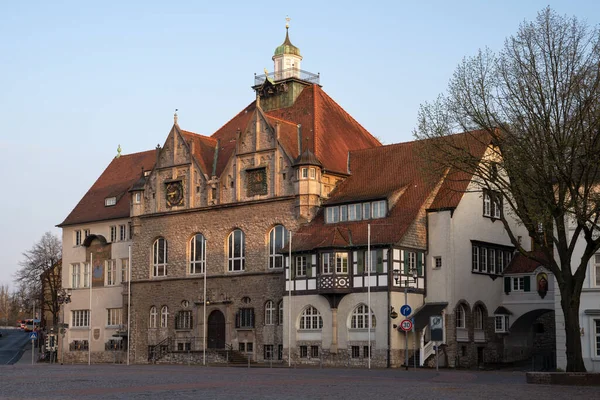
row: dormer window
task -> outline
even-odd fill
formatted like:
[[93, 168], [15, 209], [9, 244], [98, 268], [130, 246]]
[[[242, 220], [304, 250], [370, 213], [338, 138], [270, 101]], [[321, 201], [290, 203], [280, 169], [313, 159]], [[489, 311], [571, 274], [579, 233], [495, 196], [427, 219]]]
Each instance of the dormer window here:
[[112, 206], [116, 205], [116, 198], [114, 195], [113, 197], [109, 197], [105, 198], [105, 207]]
[[377, 201], [336, 206], [327, 207], [325, 216], [326, 220], [326, 223], [333, 223], [349, 221], [354, 221], [372, 219], [385, 218], [387, 214], [387, 204], [386, 200], [379, 200]]
[[148, 171], [144, 171], [144, 177], [146, 177], [150, 175], [151, 171], [149, 169]]

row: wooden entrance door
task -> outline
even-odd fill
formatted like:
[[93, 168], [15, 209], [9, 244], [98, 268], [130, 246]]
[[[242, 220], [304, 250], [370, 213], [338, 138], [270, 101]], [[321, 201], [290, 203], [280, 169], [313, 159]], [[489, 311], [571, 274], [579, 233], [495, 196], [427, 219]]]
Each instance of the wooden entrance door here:
[[214, 310], [209, 314], [207, 324], [207, 347], [215, 349], [225, 349], [225, 318], [222, 312], [218, 310]]

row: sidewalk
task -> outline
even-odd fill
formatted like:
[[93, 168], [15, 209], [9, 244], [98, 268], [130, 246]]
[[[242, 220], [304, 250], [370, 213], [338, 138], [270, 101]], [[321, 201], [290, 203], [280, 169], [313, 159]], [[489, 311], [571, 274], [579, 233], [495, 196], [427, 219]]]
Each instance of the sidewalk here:
[[[32, 363], [32, 352], [31, 345], [29, 344], [24, 347], [23, 352], [19, 361], [14, 364], [27, 364], [31, 365]], [[35, 348], [34, 364], [38, 362], [37, 361], [39, 354], [39, 349]]]

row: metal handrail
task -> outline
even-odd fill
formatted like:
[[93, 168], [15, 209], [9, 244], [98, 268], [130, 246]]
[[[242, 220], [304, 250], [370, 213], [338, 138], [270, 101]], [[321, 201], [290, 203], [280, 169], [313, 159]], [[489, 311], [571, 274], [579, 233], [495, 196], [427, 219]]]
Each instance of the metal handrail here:
[[306, 71], [295, 68], [288, 68], [276, 72], [272, 72], [265, 74], [255, 75], [254, 80], [254, 85], [260, 85], [264, 83], [267, 78], [272, 81], [278, 81], [292, 77], [311, 83], [320, 84], [320, 74], [316, 74]]

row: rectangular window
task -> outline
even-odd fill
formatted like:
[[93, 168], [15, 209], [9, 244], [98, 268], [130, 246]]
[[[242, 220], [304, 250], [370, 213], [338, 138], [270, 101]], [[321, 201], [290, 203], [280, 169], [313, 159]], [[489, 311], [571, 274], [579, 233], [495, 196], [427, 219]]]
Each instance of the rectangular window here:
[[119, 228], [119, 239], [120, 241], [124, 241], [127, 240], [126, 231], [126, 225], [120, 225]]
[[134, 199], [134, 204], [140, 204], [141, 202], [141, 192], [135, 192], [133, 197]]
[[110, 226], [110, 241], [112, 242], [116, 242], [117, 238], [117, 227], [115, 226]]
[[596, 346], [595, 352], [596, 356], [600, 357], [600, 319], [596, 319], [598, 320], [594, 320], [595, 328], [595, 342]]
[[508, 332], [509, 320], [509, 316], [507, 315], [496, 315], [495, 318], [495, 332], [498, 333], [504, 333]]
[[370, 219], [371, 217], [371, 203], [363, 203], [362, 205], [363, 209], [362, 216], [363, 214], [363, 219]]
[[310, 175], [310, 179], [316, 179], [316, 170], [315, 168], [311, 168], [309, 169]]
[[487, 264], [488, 258], [487, 260], [488, 255], [487, 251], [488, 249], [484, 247], [481, 247], [480, 250], [480, 271], [486, 273], [487, 273]]
[[351, 354], [352, 358], [360, 358], [360, 346], [352, 346], [351, 349]]
[[483, 216], [491, 217], [491, 200], [489, 192], [485, 191], [484, 190], [483, 197]]
[[239, 352], [245, 352], [246, 347], [244, 342], [239, 342], [238, 347]]
[[414, 252], [405, 252], [405, 258], [406, 256], [405, 263], [405, 272], [404, 270], [405, 275], [413, 274], [412, 273], [412, 271], [417, 271], [416, 258], [416, 253]]
[[307, 270], [307, 257], [305, 256], [299, 256], [297, 257], [296, 258], [296, 275], [297, 277], [301, 277], [306, 276]]
[[271, 344], [268, 344], [264, 345], [264, 359], [267, 360], [273, 360], [274, 358], [274, 346]]
[[[370, 272], [375, 274], [378, 270], [383, 272], [383, 250], [379, 249], [377, 250], [371, 250], [370, 256], [371, 255], [370, 259], [371, 265], [370, 264], [371, 269]], [[367, 252], [365, 252], [365, 262], [367, 263], [364, 267], [365, 274], [369, 272], [368, 270], [369, 266], [368, 263], [369, 261]]]
[[88, 237], [89, 235], [90, 237], [90, 231], [89, 229], [85, 229], [84, 232], [84, 239]]
[[335, 253], [336, 271], [337, 274], [347, 274], [348, 272], [348, 254], [346, 253]]
[[308, 356], [308, 347], [303, 345], [304, 346], [299, 346], [300, 359], [301, 358], [307, 358]]
[[311, 346], [311, 358], [319, 358], [319, 347], [317, 346]]
[[82, 234], [81, 230], [75, 230], [74, 233], [74, 242], [75, 246], [80, 246], [82, 243], [82, 238], [81, 234]]
[[84, 263], [83, 266], [84, 270], [83, 275], [83, 281], [82, 283], [84, 288], [89, 288], [90, 282], [90, 276], [91, 278], [90, 271], [90, 263]]
[[489, 269], [490, 273], [495, 274], [497, 274], [496, 267], [496, 250], [494, 249], [489, 249]]
[[501, 207], [502, 203], [499, 194], [495, 194], [493, 197], [493, 203], [492, 201], [493, 211], [493, 217], [499, 219], [501, 216], [501, 212], [502, 208]]
[[503, 251], [501, 250], [499, 250], [496, 252], [497, 256], [497, 274], [502, 274], [504, 269], [504, 262]]
[[72, 321], [71, 323], [72, 327], [88, 327], [89, 325], [89, 310], [73, 310], [72, 313]]
[[304, 179], [308, 178], [308, 168], [302, 168], [301, 171], [301, 177]]
[[335, 206], [336, 207], [328, 207], [326, 210], [326, 222], [329, 223], [335, 223], [339, 222], [339, 207]]
[[340, 222], [343, 222], [348, 220], [348, 213], [347, 206], [345, 205], [341, 206], [340, 207]]
[[131, 222], [128, 222], [128, 224], [129, 240], [132, 240], [133, 239], [133, 235], [132, 224]]
[[472, 270], [475, 271], [479, 271], [479, 247], [474, 245], [472, 247]]
[[283, 345], [281, 344], [278, 345], [278, 350], [277, 359], [279, 360], [283, 360]]
[[354, 221], [361, 220], [362, 218], [362, 208], [361, 204], [351, 204], [353, 205], [348, 205], [348, 220], [350, 221]]
[[116, 284], [116, 260], [108, 260], [105, 262], [106, 270], [106, 285], [108, 286], [112, 286]]
[[191, 329], [192, 327], [192, 311], [190, 310], [184, 310], [177, 313], [175, 321], [175, 329]]
[[118, 326], [122, 324], [122, 309], [120, 308], [112, 308], [114, 309], [109, 308], [108, 310], [107, 308], [107, 325], [110, 326]]
[[372, 211], [371, 209], [372, 217], [373, 219], [378, 218], [384, 218], [386, 215], [386, 201], [384, 200], [380, 200], [382, 201], [377, 201], [372, 203]]
[[329, 253], [325, 253], [321, 255], [322, 265], [322, 274], [332, 274], [333, 272], [333, 267], [331, 263], [331, 254]]
[[513, 291], [524, 291], [525, 279], [524, 277], [513, 277]]
[[105, 198], [105, 206], [114, 206], [116, 203], [116, 197], [112, 196], [114, 197], [111, 197]]
[[439, 269], [442, 267], [442, 257], [440, 256], [436, 256], [438, 257], [434, 257], [434, 268]]
[[72, 278], [71, 282], [72, 284], [72, 288], [79, 288], [81, 283], [80, 280], [80, 264], [78, 263], [74, 263], [76, 264], [72, 264], [71, 268], [72, 272]]
[[129, 259], [125, 258], [123, 259], [121, 259], [121, 282], [128, 282], [129, 278]]
[[370, 356], [370, 350], [369, 346], [363, 346], [363, 357], [365, 358], [369, 358]]
[[240, 308], [237, 314], [236, 323], [236, 328], [242, 328], [240, 329], [250, 328], [254, 328], [254, 308]]

